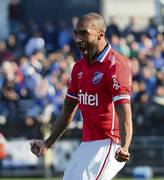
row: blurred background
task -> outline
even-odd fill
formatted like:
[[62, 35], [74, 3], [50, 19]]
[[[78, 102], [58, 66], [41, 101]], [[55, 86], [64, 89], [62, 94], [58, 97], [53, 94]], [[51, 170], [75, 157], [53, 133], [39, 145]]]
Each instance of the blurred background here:
[[82, 122], [80, 113], [77, 111], [73, 121], [68, 130], [61, 139], [43, 159], [36, 158], [30, 151], [29, 140], [37, 138], [45, 138], [49, 133], [51, 124], [53, 124], [61, 108], [66, 91], [71, 69], [76, 60], [80, 57], [79, 51], [75, 47], [72, 30], [80, 16], [91, 11], [97, 12], [103, 15], [107, 24], [107, 29], [106, 36], [113, 48], [125, 56], [129, 58], [132, 63], [133, 79], [133, 84], [132, 104], [134, 132], [131, 150], [132, 157], [120, 174], [121, 176], [130, 177], [153, 177], [162, 176], [164, 179], [164, 0], [68, 0], [29, 0], [0, 0], [0, 177], [14, 176], [27, 177], [40, 176], [53, 177], [60, 176], [66, 167], [72, 153], [80, 143]]

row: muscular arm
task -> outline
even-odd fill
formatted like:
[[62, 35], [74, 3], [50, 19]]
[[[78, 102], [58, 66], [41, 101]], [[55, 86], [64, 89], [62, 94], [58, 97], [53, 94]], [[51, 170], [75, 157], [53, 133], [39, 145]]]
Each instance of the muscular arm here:
[[64, 103], [63, 107], [61, 111], [52, 128], [51, 134], [50, 135], [44, 142], [46, 147], [49, 148], [50, 148], [55, 141], [59, 138], [61, 137], [61, 136], [65, 131], [70, 123], [72, 119], [76, 109], [77, 103], [70, 100], [66, 98], [64, 102]]
[[120, 129], [121, 145], [121, 146], [124, 150], [128, 152], [129, 147], [131, 142], [132, 136], [133, 127], [132, 126], [132, 117], [131, 108], [130, 104], [120, 104], [122, 105], [117, 105], [115, 106], [117, 114], [119, 119]]

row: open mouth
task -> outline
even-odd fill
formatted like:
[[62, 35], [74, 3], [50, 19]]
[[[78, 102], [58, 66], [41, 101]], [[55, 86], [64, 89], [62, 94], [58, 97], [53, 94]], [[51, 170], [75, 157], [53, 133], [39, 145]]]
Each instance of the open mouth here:
[[86, 50], [85, 47], [79, 47], [80, 49], [80, 51], [84, 52]]
[[78, 47], [82, 53], [86, 53], [87, 51], [88, 50], [84, 47], [80, 46]]

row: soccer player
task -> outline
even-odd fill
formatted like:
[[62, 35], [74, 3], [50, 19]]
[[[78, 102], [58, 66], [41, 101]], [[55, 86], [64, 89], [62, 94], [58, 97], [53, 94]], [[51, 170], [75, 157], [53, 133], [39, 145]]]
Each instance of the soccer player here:
[[123, 57], [112, 49], [110, 44], [106, 40], [105, 36], [106, 26], [103, 17], [96, 13], [88, 13], [80, 18], [74, 31], [75, 37], [75, 43], [82, 53], [83, 57], [75, 63], [72, 71], [70, 83], [64, 103], [63, 107], [52, 129], [50, 136], [45, 140], [35, 140], [31, 142], [31, 150], [35, 155], [40, 156], [44, 154], [60, 136], [64, 133], [71, 121], [77, 106], [80, 110], [83, 118], [82, 142], [77, 150], [74, 154], [64, 174], [63, 180], [110, 180], [121, 170], [130, 157], [129, 151], [132, 135], [132, 120], [130, 100], [131, 88], [131, 73], [130, 66], [127, 59]]

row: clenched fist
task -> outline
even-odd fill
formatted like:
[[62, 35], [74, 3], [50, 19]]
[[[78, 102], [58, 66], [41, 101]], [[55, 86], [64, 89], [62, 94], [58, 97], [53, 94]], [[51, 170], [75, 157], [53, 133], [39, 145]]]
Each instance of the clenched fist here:
[[124, 162], [129, 160], [130, 159], [130, 155], [128, 151], [127, 151], [122, 148], [118, 148], [115, 155], [115, 159], [120, 162]]
[[42, 156], [43, 155], [44, 155], [47, 150], [46, 146], [45, 145], [44, 140], [34, 140], [30, 142], [31, 150], [31, 152], [37, 156], [38, 157]]

